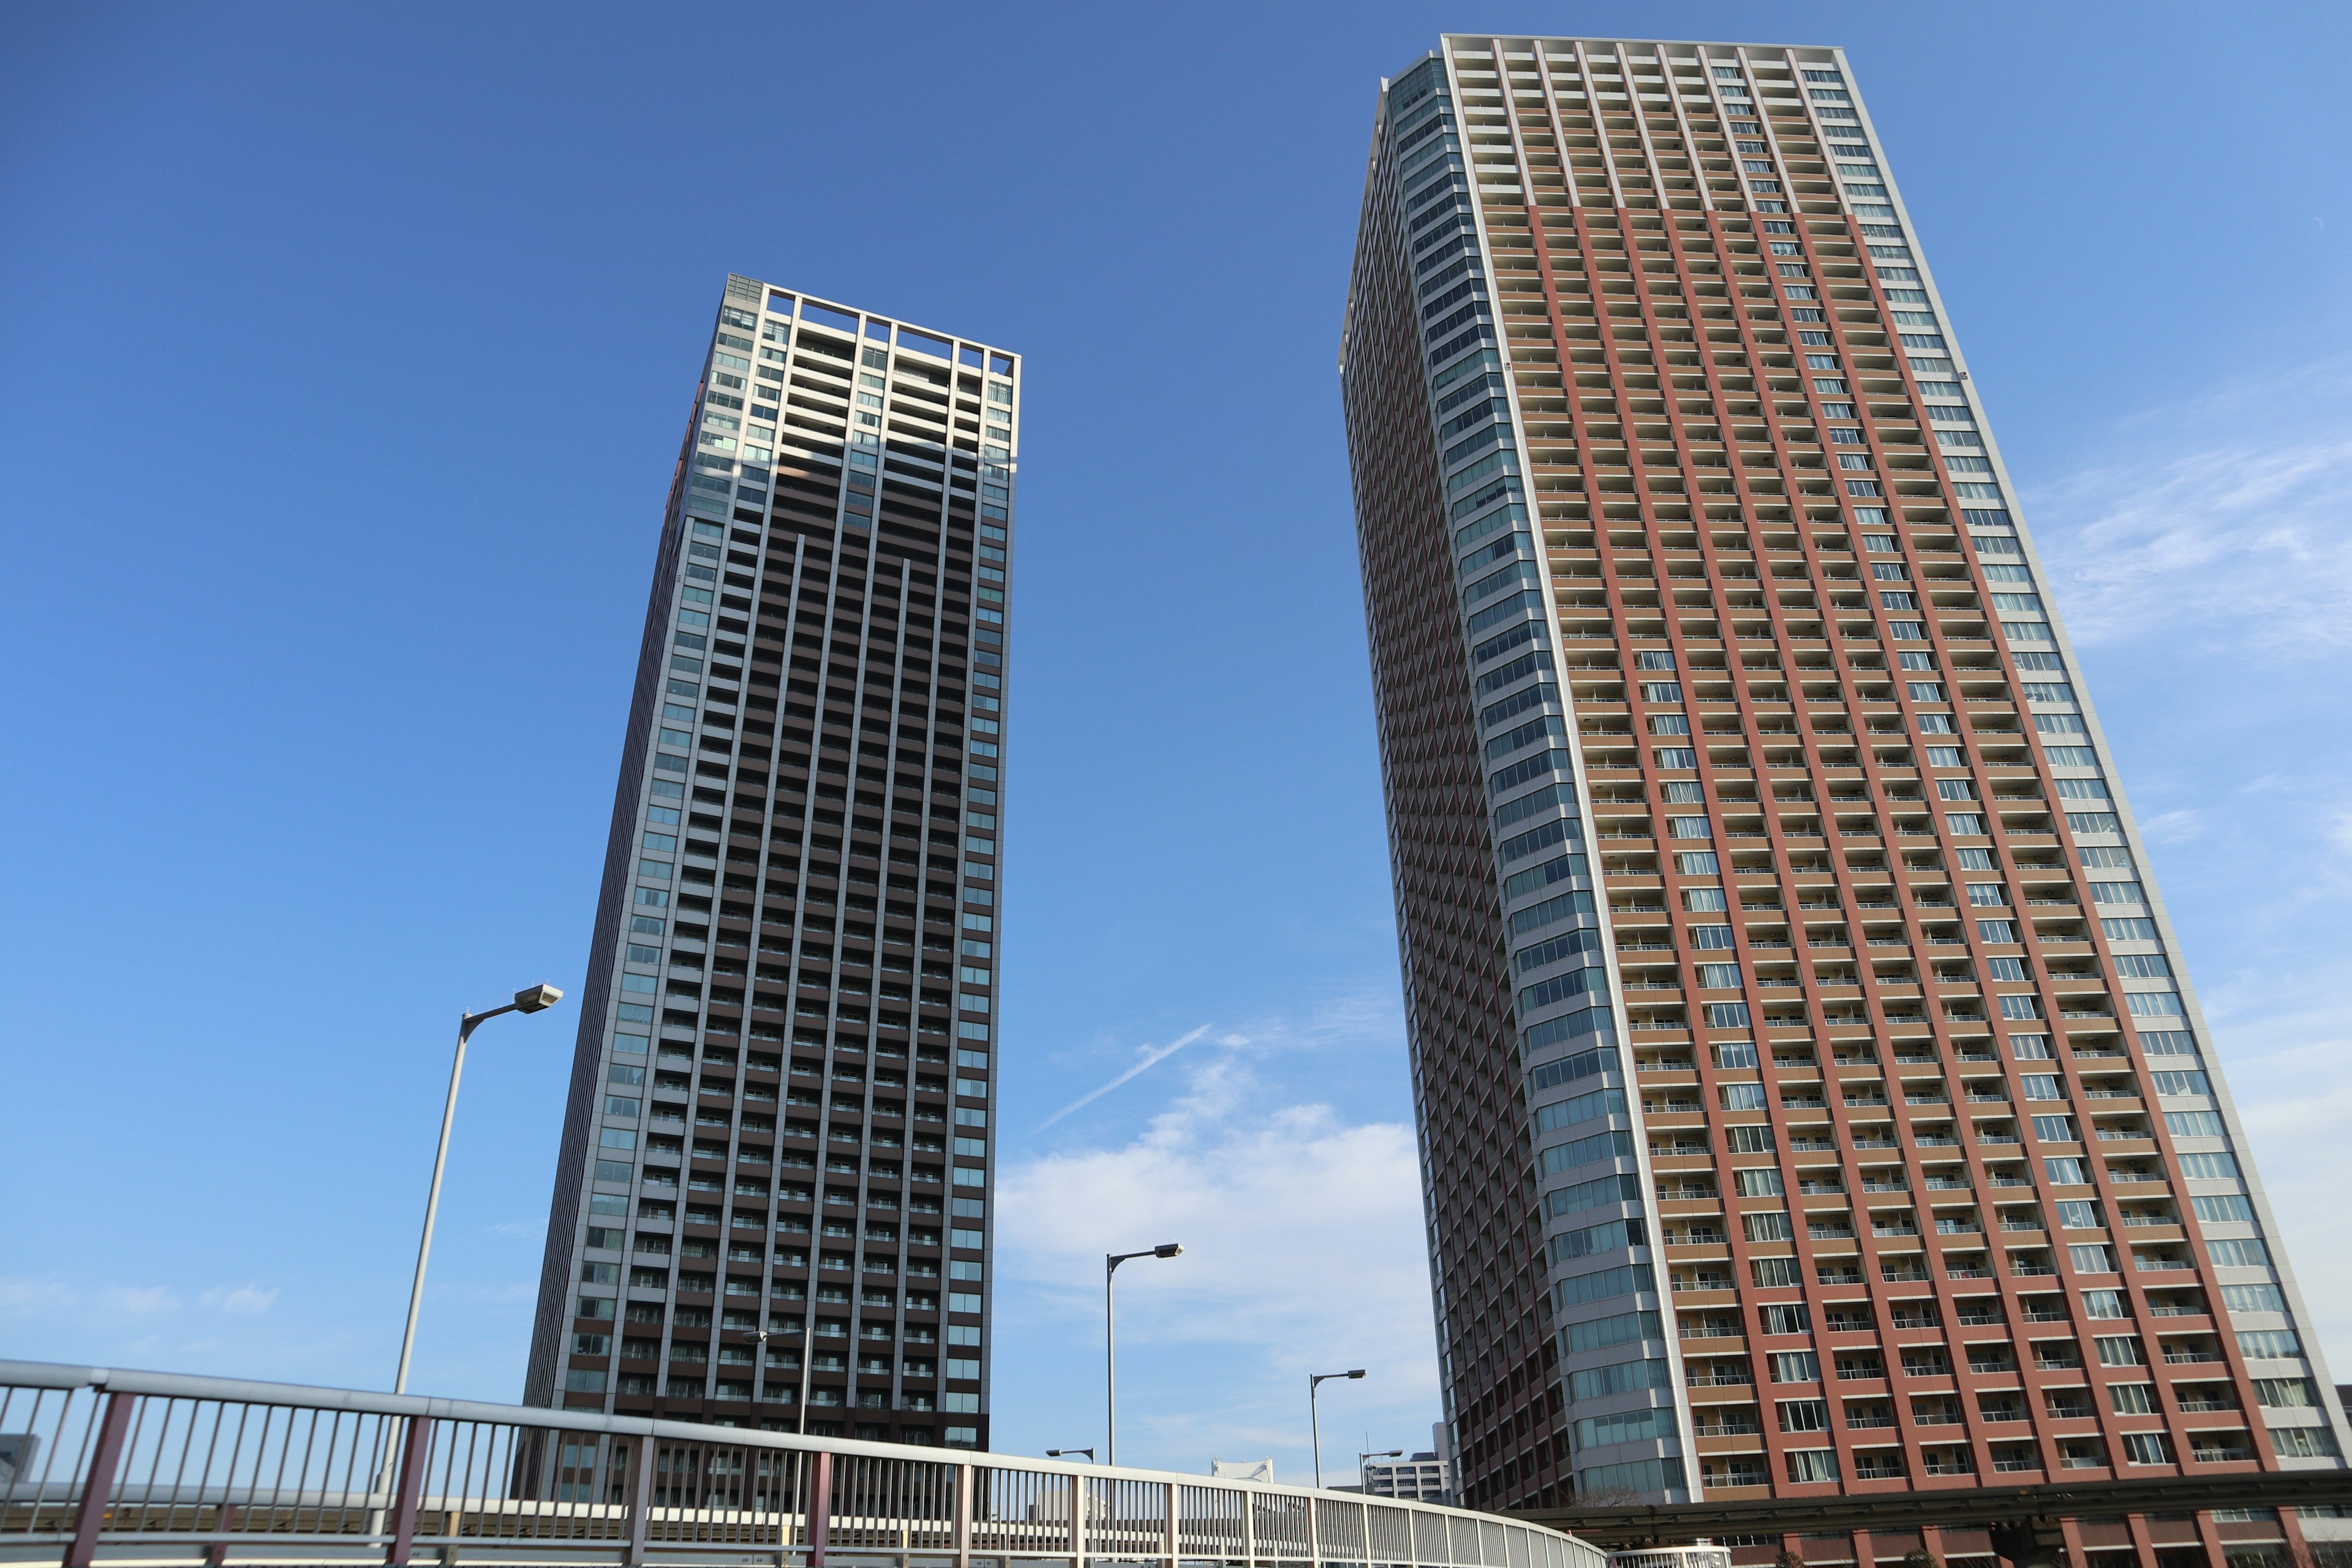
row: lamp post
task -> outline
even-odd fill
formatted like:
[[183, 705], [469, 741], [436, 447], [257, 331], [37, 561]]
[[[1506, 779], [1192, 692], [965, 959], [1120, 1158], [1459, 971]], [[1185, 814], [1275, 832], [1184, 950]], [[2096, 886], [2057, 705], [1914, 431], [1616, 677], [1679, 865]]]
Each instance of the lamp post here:
[[[766, 1348], [773, 1334], [773, 1330], [762, 1327], [740, 1331], [758, 1347], [755, 1352], [756, 1371], [761, 1383], [764, 1385], [770, 1364]], [[805, 1433], [805, 1396], [802, 1400], [802, 1433]], [[804, 1347], [802, 1358], [803, 1364], [803, 1380], [805, 1384], [807, 1352]]]
[[1359, 1452], [1360, 1487], [1366, 1497], [1370, 1496], [1366, 1463], [1370, 1458], [1402, 1458], [1404, 1450], [1399, 1449], [1382, 1451]]
[[1046, 1450], [1046, 1457], [1058, 1458], [1066, 1456], [1083, 1454], [1089, 1463], [1096, 1462], [1097, 1450], [1092, 1447]]
[[1143, 1258], [1173, 1258], [1182, 1255], [1181, 1244], [1170, 1243], [1137, 1252], [1106, 1255], [1106, 1395], [1107, 1399], [1106, 1464], [1116, 1466], [1116, 1405], [1113, 1282], [1116, 1270], [1122, 1262]]
[[1316, 1488], [1319, 1490], [1322, 1485], [1319, 1453], [1319, 1417], [1317, 1405], [1317, 1396], [1320, 1382], [1336, 1379], [1360, 1380], [1366, 1376], [1365, 1369], [1354, 1369], [1343, 1373], [1334, 1373], [1310, 1374], [1310, 1425], [1312, 1435]]
[[516, 993], [512, 1003], [481, 1012], [462, 1014], [437, 1149], [434, 1164], [411, 1297], [396, 1371], [394, 1394], [404, 1394], [421, 1304], [422, 1294], [467, 1042], [473, 1030], [488, 1019], [509, 1012], [535, 1013], [551, 1007], [563, 994], [553, 985], [543, 984]]

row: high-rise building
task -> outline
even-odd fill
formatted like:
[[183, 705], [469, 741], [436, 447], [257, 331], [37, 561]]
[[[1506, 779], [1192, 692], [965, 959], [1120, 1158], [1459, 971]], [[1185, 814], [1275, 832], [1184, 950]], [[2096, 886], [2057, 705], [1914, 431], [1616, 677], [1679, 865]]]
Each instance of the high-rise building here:
[[1836, 48], [1458, 36], [1381, 87], [1345, 327], [1342, 374], [1381, 734], [1444, 1383], [1465, 1507], [1822, 1495], [2337, 1466], [2343, 1420], [2130, 813], [1978, 395], [1846, 61]]
[[950, 1447], [986, 1446], [998, 901], [1005, 614], [1020, 367], [1007, 352], [730, 276], [668, 496], [622, 759], [541, 1280], [527, 1395], [533, 1403]]

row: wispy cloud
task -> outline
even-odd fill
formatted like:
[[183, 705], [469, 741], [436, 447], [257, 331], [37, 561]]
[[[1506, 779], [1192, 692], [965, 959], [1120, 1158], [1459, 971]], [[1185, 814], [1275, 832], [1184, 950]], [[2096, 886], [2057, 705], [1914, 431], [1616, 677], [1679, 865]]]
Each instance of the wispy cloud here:
[[2158, 843], [2181, 843], [2196, 837], [2202, 830], [2202, 820], [2195, 809], [2183, 808], [2165, 812], [2141, 818], [2138, 825], [2143, 835]]
[[[1188, 1468], [1216, 1452], [1228, 1458], [1276, 1454], [1288, 1475], [1304, 1468], [1304, 1373], [1348, 1365], [1371, 1368], [1372, 1381], [1352, 1385], [1326, 1422], [1376, 1421], [1387, 1442], [1425, 1443], [1426, 1424], [1437, 1412], [1432, 1312], [1413, 1133], [1408, 1124], [1387, 1121], [1350, 1121], [1309, 1095], [1269, 1080], [1257, 1069], [1277, 1059], [1226, 1051], [1190, 1062], [1180, 1096], [1138, 1133], [1108, 1145], [1013, 1161], [1002, 1181], [1000, 1322], [1020, 1324], [1013, 1345], [1000, 1329], [1000, 1377], [1017, 1374], [1026, 1357], [1065, 1376], [1071, 1342], [1099, 1343], [1103, 1253], [1168, 1240], [1181, 1241], [1182, 1258], [1150, 1267], [1148, 1275], [1122, 1285], [1120, 1338], [1123, 1382], [1136, 1378], [1138, 1396], [1123, 1415], [1122, 1458], [1182, 1463]], [[1051, 1419], [1091, 1429], [1085, 1395], [1024, 1401], [1050, 1407]], [[1021, 1412], [1021, 1422], [1034, 1424], [1045, 1409]]]
[[2061, 613], [2105, 674], [2094, 692], [2165, 803], [2143, 816], [2227, 1080], [2252, 1136], [2243, 1155], [2259, 1167], [2322, 1338], [2342, 1372], [2352, 1355], [2352, 1213], [2341, 1203], [2341, 1130], [2352, 1109], [2352, 1038], [2339, 1005], [2352, 974], [2337, 937], [2352, 896], [2352, 792], [2346, 788], [2342, 666], [2352, 635], [2352, 361], [2338, 359], [2245, 379], [2193, 402], [2150, 409], [2107, 432], [2107, 451], [2024, 497]]
[[0, 1313], [17, 1316], [40, 1315], [70, 1308], [79, 1304], [79, 1293], [61, 1281], [48, 1279], [0, 1278]]
[[[162, 1284], [79, 1284], [55, 1278], [0, 1277], [0, 1315], [27, 1319], [113, 1317], [153, 1320], [179, 1313], [186, 1303], [180, 1289]], [[239, 1316], [255, 1316], [268, 1311], [278, 1299], [281, 1289], [247, 1284], [209, 1287], [194, 1293], [201, 1308]]]
[[1262, 1054], [1370, 1048], [1402, 1050], [1403, 1027], [1399, 997], [1392, 984], [1370, 988], [1338, 989], [1299, 1011], [1277, 1013], [1252, 1019], [1217, 1037], [1218, 1044]]
[[1041, 1132], [1077, 1110], [1107, 1095], [1205, 1036], [1213, 1026], [1204, 1023], [1164, 1047], [1144, 1047], [1135, 1064], [1115, 1078], [1065, 1105], [1037, 1125], [1033, 1133]]
[[[1052, 1294], [1068, 1289], [1067, 1308], [1087, 1310], [1101, 1255], [1136, 1236], [1184, 1242], [1182, 1263], [1155, 1275], [1150, 1294], [1169, 1309], [1138, 1308], [1144, 1331], [1167, 1337], [1296, 1347], [1374, 1341], [1391, 1355], [1426, 1360], [1431, 1331], [1417, 1159], [1412, 1129], [1399, 1122], [1347, 1122], [1325, 1104], [1274, 1098], [1246, 1064], [1229, 1056], [1196, 1064], [1181, 1098], [1123, 1144], [1038, 1156], [1008, 1169], [1002, 1208], [1008, 1269]], [[1306, 1322], [1351, 1325], [1340, 1337], [1293, 1331]]]
[[2154, 638], [2225, 637], [2232, 647], [2308, 657], [2336, 654], [2352, 642], [2352, 531], [2344, 526], [2352, 506], [2352, 363], [2332, 362], [2231, 386], [2192, 405], [2152, 412], [2116, 432], [2117, 452], [2027, 492], [2028, 508], [2072, 636], [2086, 645], [2121, 644]]
[[1189, 1047], [1202, 1042], [1264, 1060], [1287, 1055], [1370, 1049], [1402, 1050], [1402, 1023], [1395, 994], [1391, 990], [1341, 988], [1297, 1011], [1273, 1013], [1255, 1017], [1237, 1027], [1212, 1033], [1213, 1025], [1202, 1024], [1166, 1045], [1137, 1047], [1137, 1060], [1111, 1079], [1060, 1107], [1030, 1131], [1033, 1137], [1118, 1089]]
[[201, 1299], [203, 1304], [228, 1312], [243, 1315], [256, 1315], [268, 1311], [275, 1303], [280, 1292], [278, 1288], [263, 1289], [250, 1284], [231, 1288], [217, 1288], [205, 1291]]
[[2342, 1131], [2352, 1113], [2352, 1031], [2347, 1031], [2339, 1009], [2319, 1004], [2352, 982], [2352, 964], [2325, 974], [2247, 976], [2248, 989], [2263, 994], [2283, 987], [2309, 999], [2268, 1016], [2236, 1019], [2223, 1028], [2223, 1066], [2250, 1135], [2249, 1159], [2257, 1170], [2284, 1234], [2283, 1254], [2299, 1280], [2334, 1375], [2340, 1379], [2352, 1365], [2352, 1213], [2342, 1201]]
[[152, 1315], [176, 1311], [182, 1304], [180, 1299], [167, 1288], [159, 1286], [141, 1287], [109, 1287], [98, 1292], [98, 1300], [104, 1307], [112, 1310], [135, 1315]]

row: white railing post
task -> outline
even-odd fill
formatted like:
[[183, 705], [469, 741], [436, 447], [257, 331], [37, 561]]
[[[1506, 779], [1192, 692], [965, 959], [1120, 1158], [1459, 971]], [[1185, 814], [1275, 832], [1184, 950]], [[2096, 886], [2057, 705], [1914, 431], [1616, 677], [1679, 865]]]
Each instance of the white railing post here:
[[953, 1531], [953, 1548], [957, 1568], [971, 1568], [975, 1478], [977, 1467], [971, 1463], [957, 1466], [955, 1510]]

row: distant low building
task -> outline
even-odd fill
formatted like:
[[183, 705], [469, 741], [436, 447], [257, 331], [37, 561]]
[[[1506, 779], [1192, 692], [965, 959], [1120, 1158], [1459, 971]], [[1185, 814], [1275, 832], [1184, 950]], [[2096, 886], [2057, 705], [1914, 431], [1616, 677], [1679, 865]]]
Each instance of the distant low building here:
[[1422, 1451], [1404, 1458], [1366, 1461], [1362, 1489], [1368, 1496], [1449, 1504], [1453, 1498], [1445, 1464], [1434, 1452]]
[[1433, 1428], [1436, 1448], [1397, 1458], [1368, 1458], [1364, 1464], [1361, 1489], [1368, 1495], [1451, 1505], [1454, 1496], [1453, 1468], [1447, 1456], [1447, 1435], [1443, 1423]]

